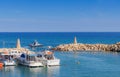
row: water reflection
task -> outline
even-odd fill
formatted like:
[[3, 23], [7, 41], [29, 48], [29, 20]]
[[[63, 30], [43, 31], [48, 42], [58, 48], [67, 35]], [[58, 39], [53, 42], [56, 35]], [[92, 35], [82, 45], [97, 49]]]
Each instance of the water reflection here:
[[8, 71], [13, 72], [14, 72], [15, 68], [15, 66], [6, 66], [2, 69], [6, 72], [10, 72]]
[[30, 72], [35, 74], [38, 73], [42, 72], [44, 69], [44, 67], [39, 67], [41, 68], [37, 67], [39, 68], [27, 68], [29, 71]]
[[8, 67], [4, 67], [0, 70], [0, 74], [1, 76], [0, 77], [40, 77], [38, 76], [45, 77], [55, 77], [59, 75], [59, 68], [60, 66], [47, 67], [43, 67], [31, 68], [23, 66], [10, 66]]
[[6, 66], [2, 68], [0, 72], [1, 77], [9, 77], [10, 75], [10, 74], [15, 72], [15, 67], [17, 66]]
[[0, 67], [0, 72], [3, 68], [4, 67]]
[[58, 77], [59, 75], [59, 70], [60, 66], [53, 66], [51, 67], [47, 67], [47, 74], [48, 76], [46, 77]]

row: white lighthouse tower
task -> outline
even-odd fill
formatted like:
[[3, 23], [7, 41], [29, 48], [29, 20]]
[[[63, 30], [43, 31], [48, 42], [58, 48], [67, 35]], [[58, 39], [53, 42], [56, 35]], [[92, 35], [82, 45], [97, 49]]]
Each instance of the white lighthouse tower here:
[[20, 40], [19, 38], [17, 39], [16, 48], [19, 49], [21, 48]]
[[77, 40], [75, 36], [74, 39], [74, 44], [77, 44]]

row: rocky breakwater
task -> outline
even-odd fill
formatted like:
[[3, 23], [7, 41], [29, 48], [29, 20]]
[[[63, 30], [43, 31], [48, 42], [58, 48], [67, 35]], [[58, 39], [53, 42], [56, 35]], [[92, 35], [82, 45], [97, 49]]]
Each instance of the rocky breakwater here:
[[77, 43], [76, 36], [74, 39], [74, 43], [70, 44], [63, 44], [56, 47], [51, 50], [64, 51], [109, 51], [120, 52], [120, 42], [119, 42], [115, 44], [87, 44]]
[[66, 44], [60, 45], [54, 48], [53, 49], [53, 50], [62, 51], [111, 51], [120, 52], [120, 42], [115, 44], [109, 44], [111, 45], [107, 44], [81, 44], [83, 43], [77, 44]]

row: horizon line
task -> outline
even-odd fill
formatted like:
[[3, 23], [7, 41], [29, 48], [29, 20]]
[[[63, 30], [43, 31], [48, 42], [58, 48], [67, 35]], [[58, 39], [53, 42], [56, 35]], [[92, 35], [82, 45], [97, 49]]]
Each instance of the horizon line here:
[[120, 33], [116, 31], [116, 32], [114, 30], [114, 32], [113, 31], [109, 32], [105, 31], [107, 32], [103, 31], [99, 31], [99, 32], [94, 31], [90, 32], [92, 31], [88, 32], [90, 31], [86, 32], [88, 31], [84, 32], [86, 31], [80, 32], [34, 32], [30, 31], [32, 32], [0, 32], [1, 33], [94, 33], [92, 32], [97, 33], [111, 33], [111, 32], [115, 33], [113, 32], [117, 33]]

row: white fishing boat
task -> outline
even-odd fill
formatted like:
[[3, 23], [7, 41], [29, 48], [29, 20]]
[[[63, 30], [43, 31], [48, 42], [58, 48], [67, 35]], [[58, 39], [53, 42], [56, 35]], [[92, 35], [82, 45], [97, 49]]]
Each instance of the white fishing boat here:
[[0, 53], [0, 62], [3, 63], [4, 66], [12, 66], [17, 65], [17, 64], [14, 59], [13, 56], [15, 56], [10, 54], [7, 52], [3, 52], [5, 53]]
[[18, 58], [18, 64], [19, 64], [30, 67], [38, 67], [43, 66], [42, 62], [38, 61], [37, 56], [34, 54], [23, 54], [19, 57], [21, 58]]
[[54, 56], [53, 52], [49, 51], [45, 51], [41, 53], [38, 53], [37, 56], [38, 57], [41, 62], [42, 60], [42, 63], [46, 66], [56, 66], [60, 65], [60, 59], [58, 59]]
[[41, 44], [37, 42], [39, 41], [36, 40], [31, 44], [28, 46], [33, 47], [40, 47], [44, 45]]

